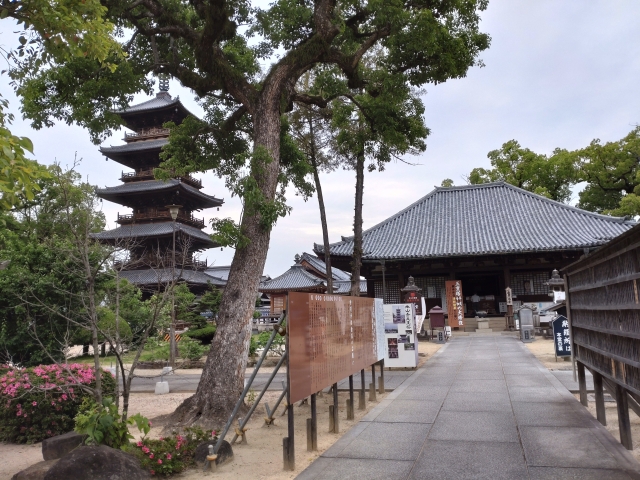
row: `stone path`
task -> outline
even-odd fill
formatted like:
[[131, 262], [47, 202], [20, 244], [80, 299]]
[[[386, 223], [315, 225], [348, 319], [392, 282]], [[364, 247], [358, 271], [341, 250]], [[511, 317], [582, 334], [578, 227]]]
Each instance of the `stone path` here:
[[588, 412], [569, 392], [517, 339], [502, 336], [455, 338], [402, 384], [296, 478], [302, 480], [359, 479], [488, 479], [492, 480], [535, 479], [621, 480], [640, 477], [640, 464]]

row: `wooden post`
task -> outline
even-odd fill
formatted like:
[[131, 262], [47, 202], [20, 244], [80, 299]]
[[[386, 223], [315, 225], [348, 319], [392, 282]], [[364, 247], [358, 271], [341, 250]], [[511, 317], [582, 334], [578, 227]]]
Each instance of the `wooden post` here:
[[339, 416], [338, 393], [338, 385], [336, 382], [333, 386], [333, 403], [334, 408], [333, 410], [334, 426], [333, 433], [339, 433]]
[[383, 394], [384, 394], [385, 390], [384, 381], [384, 360], [379, 361], [380, 371], [381, 374], [379, 378], [379, 384], [378, 393]]
[[372, 381], [373, 389], [375, 392], [376, 386], [376, 378], [375, 367], [375, 363], [371, 365], [372, 375]]
[[311, 424], [312, 446], [312, 450], [316, 452], [318, 448], [317, 435], [317, 417], [316, 398], [316, 394], [311, 394]]
[[361, 371], [361, 387], [359, 391], [359, 409], [361, 410], [366, 409], [365, 385], [365, 372], [363, 368]]
[[592, 373], [593, 377], [597, 419], [602, 425], [607, 426], [604, 400], [603, 383], [602, 375], [594, 370]]
[[585, 368], [584, 364], [581, 362], [577, 362], [578, 381], [579, 385], [580, 401], [583, 406], [588, 407], [588, 402], [586, 385]]
[[620, 384], [616, 384], [616, 396], [619, 430], [621, 442], [624, 447], [629, 450], [633, 450], [629, 412], [627, 392]]
[[353, 420], [354, 418], [354, 394], [353, 381], [353, 377], [351, 374], [349, 377], [349, 396], [347, 412], [347, 419], [349, 420]]
[[[285, 458], [284, 465], [284, 469], [291, 471], [295, 470], [295, 445], [294, 440], [295, 436], [294, 425], [294, 406], [291, 401], [290, 355], [287, 355], [286, 364], [287, 362], [287, 392], [286, 396], [287, 406], [288, 436], [283, 441], [283, 445]], [[286, 352], [290, 352], [289, 347], [290, 336], [287, 328], [285, 343]]]

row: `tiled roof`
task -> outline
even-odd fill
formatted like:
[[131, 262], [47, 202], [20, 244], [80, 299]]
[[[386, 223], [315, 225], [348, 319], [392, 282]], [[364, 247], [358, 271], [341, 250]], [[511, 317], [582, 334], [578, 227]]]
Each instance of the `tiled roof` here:
[[152, 192], [171, 191], [178, 188], [192, 195], [198, 199], [203, 201], [201, 208], [207, 208], [219, 206], [223, 204], [224, 200], [208, 195], [178, 179], [170, 179], [166, 181], [162, 180], [152, 180], [132, 182], [125, 183], [114, 187], [106, 187], [102, 189], [97, 189], [97, 196], [111, 200], [108, 197], [154, 191]]
[[[439, 187], [413, 204], [363, 233], [363, 260], [402, 259], [478, 255], [579, 249], [599, 246], [630, 229], [636, 223], [622, 218], [597, 214], [566, 205], [529, 192], [503, 182], [445, 188]], [[331, 256], [351, 256], [353, 249], [353, 237], [343, 237], [343, 241], [332, 244], [330, 248]], [[314, 251], [322, 253], [323, 244], [314, 244]]]
[[263, 292], [271, 292], [297, 290], [319, 290], [324, 291], [325, 287], [325, 282], [307, 271], [301, 265], [296, 264], [284, 273], [276, 278], [260, 283], [258, 291]]
[[[304, 252], [300, 258], [300, 261], [305, 261], [309, 263], [312, 267], [322, 273], [326, 276], [326, 263], [321, 259], [313, 255]], [[350, 280], [351, 276], [348, 273], [334, 267], [332, 267], [332, 277], [335, 281], [346, 280]]]
[[[171, 269], [145, 269], [141, 270], [124, 270], [119, 273], [120, 277], [127, 279], [131, 283], [138, 285], [159, 285], [167, 283], [171, 281], [172, 275]], [[181, 271], [177, 270], [175, 275], [180, 275], [179, 280], [194, 284], [206, 285], [209, 283], [218, 286], [225, 286], [218, 279], [211, 277], [204, 272], [200, 271], [186, 270]]]
[[[173, 221], [162, 222], [138, 224], [124, 225], [112, 230], [109, 230], [91, 235], [98, 240], [114, 240], [126, 238], [143, 238], [172, 235], [173, 231]], [[205, 244], [206, 248], [215, 247], [216, 245], [206, 233], [196, 228], [176, 222], [176, 232], [181, 232], [196, 239], [201, 244]]]
[[[349, 280], [347, 281], [334, 281], [333, 284], [334, 293], [348, 295], [351, 290], [351, 281]], [[367, 294], [367, 280], [360, 280], [360, 294]]]
[[209, 275], [219, 279], [225, 282], [228, 281], [229, 271], [230, 273], [231, 266], [214, 266], [206, 268], [205, 272]]
[[141, 112], [147, 112], [152, 110], [161, 109], [175, 105], [178, 106], [188, 112], [184, 106], [180, 103], [179, 97], [172, 98], [171, 95], [165, 92], [161, 92], [151, 99], [136, 105], [129, 106], [121, 110], [115, 111], [116, 114], [127, 114]]
[[100, 152], [104, 155], [108, 157], [113, 154], [120, 154], [138, 152], [149, 150], [161, 149], [164, 145], [168, 144], [169, 140], [165, 138], [151, 140], [139, 141], [127, 143], [120, 145], [108, 147], [100, 147]]

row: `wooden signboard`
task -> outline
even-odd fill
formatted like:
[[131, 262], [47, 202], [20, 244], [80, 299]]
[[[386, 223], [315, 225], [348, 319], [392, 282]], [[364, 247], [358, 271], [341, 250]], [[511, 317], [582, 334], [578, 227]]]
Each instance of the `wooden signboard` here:
[[407, 303], [412, 304], [416, 306], [416, 315], [423, 315], [422, 306], [422, 295], [418, 292], [414, 291], [410, 291], [405, 293], [404, 298], [404, 302]]
[[464, 299], [462, 291], [462, 285], [460, 280], [445, 281], [446, 294], [448, 311], [449, 326], [463, 328], [464, 326]]
[[[377, 322], [373, 298], [315, 294], [291, 292], [288, 299], [289, 304], [287, 325], [289, 361], [288, 378], [290, 393], [290, 403], [301, 400], [369, 366], [378, 361], [378, 336], [384, 337], [384, 323]], [[378, 325], [382, 325], [382, 332], [378, 332]]]

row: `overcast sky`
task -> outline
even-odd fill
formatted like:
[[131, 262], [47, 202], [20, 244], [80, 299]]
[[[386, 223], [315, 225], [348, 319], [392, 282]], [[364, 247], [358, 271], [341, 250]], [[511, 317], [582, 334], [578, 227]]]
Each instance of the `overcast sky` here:
[[[426, 124], [431, 129], [427, 151], [419, 157], [408, 158], [418, 166], [391, 163], [385, 172], [365, 174], [364, 227], [369, 228], [427, 194], [445, 178], [452, 178], [457, 185], [465, 183], [462, 177], [475, 167], [489, 167], [487, 153], [511, 139], [539, 153], [549, 153], [556, 147], [573, 149], [585, 146], [596, 137], [607, 142], [621, 138], [640, 122], [640, 38], [637, 25], [640, 14], [640, 3], [636, 0], [593, 1], [527, 0], [492, 0], [482, 18], [481, 29], [492, 36], [491, 48], [481, 55], [486, 67], [472, 69], [466, 78], [425, 88]], [[92, 183], [101, 187], [118, 185], [123, 166], [102, 157], [84, 129], [62, 125], [41, 131], [33, 131], [28, 124], [18, 119], [12, 128], [15, 134], [28, 136], [34, 141], [36, 158], [41, 162], [72, 164], [75, 152], [82, 161], [79, 170]], [[290, 216], [280, 220], [273, 231], [265, 272], [273, 277], [282, 273], [292, 264], [295, 253], [311, 252], [315, 241], [321, 243], [322, 237], [316, 197], [305, 202], [291, 194], [289, 200], [293, 210]], [[337, 171], [322, 177], [331, 242], [352, 234], [354, 173], [349, 171]], [[224, 207], [201, 212], [207, 221], [214, 216], [239, 218], [241, 204], [227, 192], [222, 181], [208, 172], [202, 176], [206, 193], [225, 198]], [[203, 252], [210, 264], [225, 265], [231, 262], [234, 250], [226, 248]], [[189, 91], [172, 82], [170, 93], [177, 95], [193, 113], [201, 112]], [[103, 207], [111, 228], [115, 227], [116, 214], [127, 212], [126, 208], [105, 202]], [[11, 101], [11, 109], [19, 118], [18, 105], [5, 77], [1, 77], [0, 92]], [[104, 145], [122, 144], [123, 131], [118, 131]], [[0, 44], [10, 46], [11, 31], [4, 31]], [[135, 103], [148, 99], [140, 95]]]

